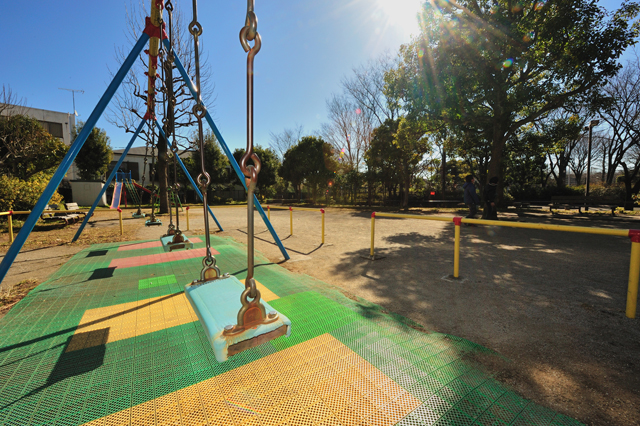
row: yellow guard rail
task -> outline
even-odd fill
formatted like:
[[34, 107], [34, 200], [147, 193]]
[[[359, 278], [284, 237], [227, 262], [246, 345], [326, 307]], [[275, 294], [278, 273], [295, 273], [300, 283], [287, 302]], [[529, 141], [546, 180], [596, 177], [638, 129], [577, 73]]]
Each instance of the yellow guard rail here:
[[458, 217], [429, 217], [418, 215], [383, 213], [373, 212], [371, 216], [371, 240], [370, 257], [374, 261], [375, 223], [375, 217], [383, 217], [451, 222], [455, 225], [454, 256], [454, 265], [453, 278], [459, 278], [460, 243], [460, 228], [462, 223], [518, 228], [593, 234], [629, 237], [632, 243], [631, 248], [628, 288], [626, 304], [626, 316], [631, 319], [636, 317], [638, 293], [638, 284], [640, 280], [640, 230], [628, 230], [559, 225], [512, 222], [505, 222], [493, 220], [473, 219]]

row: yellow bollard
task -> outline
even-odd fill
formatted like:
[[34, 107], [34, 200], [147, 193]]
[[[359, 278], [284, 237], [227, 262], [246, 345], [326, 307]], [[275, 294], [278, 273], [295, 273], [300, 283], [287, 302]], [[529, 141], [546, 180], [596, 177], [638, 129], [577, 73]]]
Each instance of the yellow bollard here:
[[268, 219], [270, 222], [270, 207], [268, 204]]
[[119, 214], [120, 233], [121, 237], [123, 234], [123, 224], [122, 215], [122, 211], [119, 207], [117, 210]]
[[640, 230], [629, 230], [629, 235], [632, 243], [630, 261], [628, 288], [626, 306], [626, 316], [632, 319], [636, 317], [638, 293], [638, 285], [640, 277]]
[[188, 232], [189, 228], [189, 206], [186, 206], [186, 229]]
[[371, 241], [370, 256], [373, 261], [374, 258], [374, 246], [375, 226], [375, 217], [376, 213], [372, 211], [371, 220]]
[[322, 219], [322, 233], [321, 244], [324, 245], [325, 241], [325, 210], [323, 209], [321, 209]]
[[453, 278], [459, 278], [459, 272], [460, 238], [460, 230], [462, 221], [462, 217], [454, 217], [453, 222], [455, 226], [454, 254], [454, 267]]
[[9, 211], [8, 220], [9, 234], [10, 238], [10, 242], [13, 243], [14, 239], [14, 236], [12, 224], [12, 219], [13, 211]]
[[292, 207], [289, 207], [290, 215], [290, 235], [293, 235], [293, 224], [292, 211]]

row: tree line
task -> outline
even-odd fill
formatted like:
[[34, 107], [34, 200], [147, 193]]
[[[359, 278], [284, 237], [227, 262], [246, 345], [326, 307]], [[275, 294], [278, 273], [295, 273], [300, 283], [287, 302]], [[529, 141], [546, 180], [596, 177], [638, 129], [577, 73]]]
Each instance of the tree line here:
[[[493, 176], [499, 176], [498, 199], [502, 202], [505, 185], [512, 195], [527, 197], [532, 187], [551, 186], [562, 193], [569, 169], [579, 183], [584, 180], [587, 152], [585, 126], [597, 119], [601, 123], [593, 138], [592, 163], [598, 165], [604, 185], [624, 184], [627, 199], [640, 190], [640, 155], [638, 130], [639, 63], [637, 59], [623, 68], [618, 61], [624, 51], [635, 44], [638, 33], [638, 3], [624, 2], [618, 10], [608, 12], [594, 1], [490, 1], [464, 0], [456, 2], [434, 0], [425, 4], [419, 16], [421, 33], [399, 49], [396, 55], [388, 55], [354, 69], [352, 74], [343, 79], [340, 92], [327, 100], [328, 121], [316, 134], [332, 146], [332, 157], [338, 163], [333, 178], [328, 177], [323, 185], [338, 182], [353, 195], [365, 186], [369, 204], [376, 197], [400, 199], [403, 208], [408, 208], [410, 191], [419, 192], [429, 187], [443, 197], [452, 193], [464, 174], [473, 174], [482, 186]], [[284, 157], [290, 148], [302, 142], [301, 130], [299, 126], [271, 135], [272, 147]]]

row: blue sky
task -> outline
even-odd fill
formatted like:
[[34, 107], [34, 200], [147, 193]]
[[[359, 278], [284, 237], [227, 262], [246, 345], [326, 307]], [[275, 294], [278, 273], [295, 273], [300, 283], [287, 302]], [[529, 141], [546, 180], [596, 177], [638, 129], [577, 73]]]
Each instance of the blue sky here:
[[[340, 79], [351, 74], [353, 69], [387, 52], [393, 53], [417, 31], [415, 16], [420, 0], [332, 0], [314, 1], [256, 0], [257, 28], [264, 42], [255, 62], [255, 144], [269, 146], [269, 132], [277, 133], [300, 124], [311, 135], [326, 119], [325, 102], [332, 93], [340, 92]], [[0, 18], [0, 38], [3, 46], [0, 84], [7, 85], [31, 107], [67, 112], [73, 111], [71, 93], [57, 88], [82, 89], [85, 93], [76, 95], [76, 108], [82, 121], [88, 117], [110, 81], [109, 69], [116, 70], [118, 66], [115, 53], [117, 47], [128, 46], [126, 13], [131, 0], [110, 0], [106, 2], [79, 0], [22, 0], [3, 3]], [[246, 145], [245, 110], [246, 54], [239, 43], [238, 34], [245, 22], [246, 0], [205, 1], [200, 0], [198, 16], [204, 30], [201, 41], [208, 59], [215, 88], [215, 102], [208, 107], [231, 150]], [[106, 129], [114, 148], [124, 148], [130, 137], [102, 117], [97, 125]], [[187, 17], [191, 17], [191, 0], [173, 0]], [[618, 7], [621, 1], [610, 0], [599, 3], [609, 10]]]

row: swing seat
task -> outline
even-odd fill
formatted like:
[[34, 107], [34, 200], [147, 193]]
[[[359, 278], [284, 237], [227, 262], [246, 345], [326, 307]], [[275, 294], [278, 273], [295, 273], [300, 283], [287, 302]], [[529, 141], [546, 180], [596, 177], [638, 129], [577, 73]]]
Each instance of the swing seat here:
[[[237, 324], [237, 315], [242, 306], [240, 296], [246, 287], [236, 278], [232, 276], [198, 284], [189, 284], [185, 286], [185, 294], [202, 325], [218, 362], [224, 362], [229, 357], [249, 348], [257, 346], [284, 335], [289, 336], [291, 331], [291, 321], [280, 313], [276, 321], [265, 324], [260, 324], [239, 334], [233, 335], [223, 335], [225, 326]], [[267, 313], [275, 311], [268, 303], [261, 301], [265, 308]]]
[[181, 238], [185, 241], [173, 243], [174, 235], [169, 235], [161, 237], [161, 241], [163, 248], [165, 252], [171, 252], [172, 250], [183, 249], [189, 250], [193, 248], [193, 244], [183, 233]]
[[162, 225], [162, 222], [158, 219], [154, 220], [156, 221], [146, 220], [145, 222], [145, 226], [149, 226]]
[[142, 218], [146, 217], [146, 214], [144, 213], [140, 214], [134, 213], [132, 215], [133, 218]]

